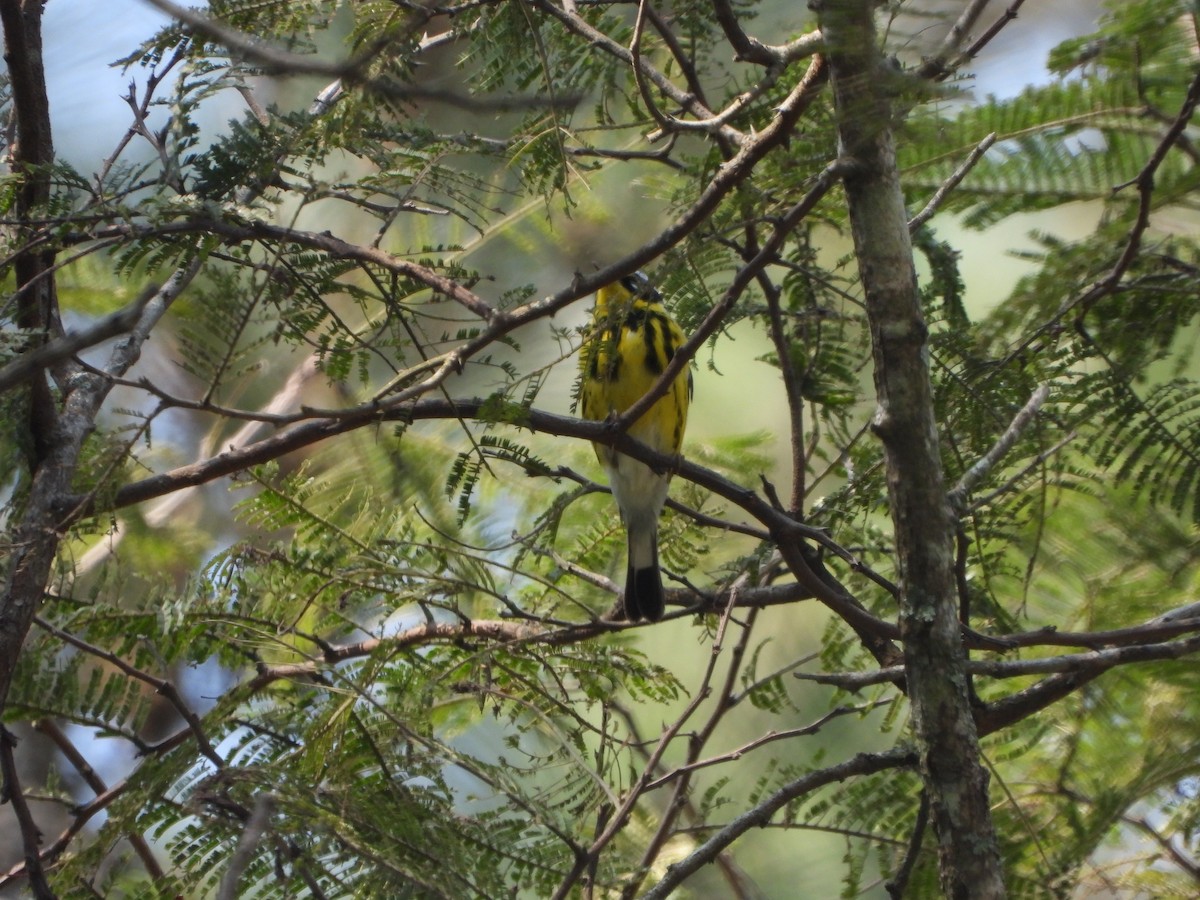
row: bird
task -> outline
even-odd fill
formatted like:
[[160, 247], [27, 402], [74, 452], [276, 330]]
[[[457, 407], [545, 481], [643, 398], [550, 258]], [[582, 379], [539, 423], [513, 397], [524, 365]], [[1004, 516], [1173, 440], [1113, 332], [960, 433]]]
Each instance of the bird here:
[[[597, 290], [592, 325], [581, 354], [580, 408], [584, 419], [600, 421], [616, 417], [633, 405], [653, 386], [684, 342], [684, 332], [663, 306], [662, 297], [645, 273], [638, 271]], [[627, 574], [619, 619], [660, 621], [665, 609], [658, 553], [658, 520], [667, 497], [671, 473], [658, 471], [601, 443], [594, 443], [595, 452], [606, 473], [627, 534]], [[680, 454], [692, 392], [691, 371], [681, 370], [668, 388], [628, 430], [629, 436], [662, 453]]]

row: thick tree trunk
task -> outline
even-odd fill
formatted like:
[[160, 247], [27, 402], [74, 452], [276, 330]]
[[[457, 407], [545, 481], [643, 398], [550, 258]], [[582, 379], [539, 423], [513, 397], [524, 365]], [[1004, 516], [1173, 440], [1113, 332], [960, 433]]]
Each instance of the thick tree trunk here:
[[[22, 645], [44, 591], [59, 544], [53, 505], [69, 489], [80, 447], [63, 441], [62, 426], [46, 370], [39, 369], [30, 376], [22, 399], [26, 414], [18, 439], [26, 451], [32, 482], [15, 531], [0, 594], [0, 711], [5, 702]], [[6, 62], [12, 87], [16, 129], [10, 164], [23, 181], [14, 210], [19, 220], [31, 219], [48, 198], [53, 147], [42, 55], [41, 24], [42, 3], [37, 0], [0, 0], [0, 22], [3, 26]], [[27, 350], [49, 339], [60, 328], [53, 276], [45, 274], [54, 262], [53, 251], [21, 252], [13, 261], [17, 281], [16, 324], [29, 333]], [[18, 229], [18, 242], [27, 236]]]
[[969, 701], [953, 571], [953, 522], [946, 495], [927, 359], [927, 329], [922, 316], [904, 202], [897, 173], [888, 94], [902, 76], [887, 66], [878, 49], [871, 0], [828, 0], [819, 6], [820, 23], [828, 50], [842, 152], [855, 167], [844, 179], [853, 236], [872, 334], [877, 398], [875, 429], [885, 446], [888, 483], [902, 587], [901, 626], [908, 688], [923, 777], [930, 800], [943, 889], [947, 897], [995, 898], [1005, 896], [1000, 856], [989, 808], [986, 771], [981, 764], [977, 734]]
[[[12, 548], [0, 573], [0, 714], [4, 709], [24, 641], [46, 590], [65, 528], [81, 511], [71, 505], [73, 484], [83, 446], [95, 427], [96, 417], [117, 376], [123, 376], [136, 362], [150, 330], [200, 270], [199, 256], [183, 264], [160, 288], [152, 288], [122, 315], [121, 330], [129, 333], [115, 343], [102, 372], [86, 370], [72, 359], [51, 364], [50, 371], [38, 367], [27, 377], [27, 417], [17, 426], [29, 460], [28, 487], [14, 517]], [[35, 224], [45, 213], [43, 206], [50, 197], [53, 148], [42, 49], [41, 23], [43, 0], [0, 0], [0, 16], [16, 121], [11, 167], [23, 180], [15, 210], [17, 220]], [[17, 324], [29, 334], [28, 350], [62, 334], [53, 270], [56, 255], [52, 247], [15, 253]], [[18, 249], [39, 227], [31, 224], [17, 233]]]

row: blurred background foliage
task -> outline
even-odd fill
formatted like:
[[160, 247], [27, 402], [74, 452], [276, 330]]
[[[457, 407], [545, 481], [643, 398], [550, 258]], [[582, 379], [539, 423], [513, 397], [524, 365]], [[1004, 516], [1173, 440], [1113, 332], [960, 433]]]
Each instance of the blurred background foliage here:
[[[42, 621], [30, 635], [5, 720], [25, 727], [21, 751], [45, 834], [57, 835], [97, 793], [65, 755], [74, 746], [120, 795], [85, 825], [51, 875], [64, 894], [213, 895], [254, 815], [270, 822], [241, 878], [245, 895], [550, 897], [635, 782], [664, 727], [697, 701], [699, 711], [657, 764], [689, 790], [646, 792], [590, 876], [599, 894], [616, 895], [641, 865], [652, 883], [720, 826], [805, 771], [906, 740], [906, 704], [890, 683], [853, 694], [793, 678], [793, 671], [863, 672], [875, 666], [846, 625], [808, 601], [747, 610], [713, 672], [707, 672], [718, 619], [703, 614], [586, 641], [430, 639], [439, 622], [588, 623], [611, 606], [624, 538], [589, 446], [520, 429], [522, 408], [570, 413], [585, 300], [509, 334], [439, 388], [448, 398], [492, 397], [494, 422], [378, 423], [216, 482], [96, 516], [70, 534]], [[647, 141], [657, 126], [627, 68], [536, 2], [470, 3], [427, 21], [406, 2], [210, 2], [208, 13], [250, 40], [238, 49], [168, 22], [139, 49], [80, 37], [122, 19], [114, 9], [55, 0], [47, 51], [60, 149], [52, 216], [135, 227], [107, 243], [98, 226], [58, 277], [68, 325], [111, 312], [191, 258], [206, 264], [105, 411], [76, 487], [111, 498], [120, 486], [270, 434], [272, 423], [219, 411], [349, 407], [417, 385], [435, 361], [478, 331], [479, 320], [416, 279], [282, 239], [218, 240], [204, 222], [303, 228], [422, 263], [509, 311], [649, 242], [713, 180], [732, 150], [710, 134]], [[1196, 154], [1190, 128], [1155, 173], [1152, 223], [1118, 291], [1079, 301], [1113, 267], [1140, 215], [1135, 180], [1180, 106], [1197, 69], [1195, 8], [1174, 0], [1029, 8], [949, 84], [908, 79], [961, 4], [888, 3], [881, 13], [908, 113], [898, 133], [902, 178], [915, 212], [989, 134], [997, 141], [916, 237], [949, 482], [986, 453], [1038, 384], [1051, 384], [1050, 400], [1007, 459], [972, 496], [960, 545], [973, 628], [992, 633], [1130, 628], [1195, 599], [1200, 498], [1194, 315], [1197, 295]], [[1188, 658], [1121, 667], [986, 740], [1013, 896], [1195, 896], [1197, 873], [1195, 670]], [[754, 489], [762, 476], [785, 498], [794, 489], [781, 363], [785, 357], [805, 404], [803, 515], [884, 578], [895, 579], [879, 444], [871, 436], [870, 348], [840, 197], [832, 192], [793, 234], [771, 270], [775, 299], [752, 287], [698, 357], [687, 457]], [[916, 774], [891, 770], [805, 796], [687, 883], [691, 896], [884, 896], [920, 814]], [[837, 153], [827, 101], [698, 228], [654, 261], [653, 274], [686, 330], [703, 320], [748, 252], [748, 235], [775, 222]], [[766, 541], [718, 526], [741, 515], [697, 486], [677, 479], [662, 527], [664, 568], [699, 591], [786, 581]], [[717, 109], [763, 77], [733, 56], [708, 3], [677, 2], [660, 11], [695, 72], [680, 72], [662, 31], [646, 28], [642, 53]], [[126, 52], [120, 90], [169, 73], [144, 119], [151, 138], [112, 154], [128, 123], [96, 140], [81, 77]], [[792, 3], [735, 4], [747, 31], [792, 39], [811, 25]], [[369, 59], [331, 98], [328, 70], [275, 78], [256, 42], [296, 60]], [[23, 499], [21, 437], [8, 418], [0, 455], [6, 527]], [[631, 43], [634, 6], [579, 1], [581, 19], [622, 47]], [[798, 77], [795, 64], [730, 122], [747, 133], [765, 126]], [[884, 618], [895, 611], [879, 581], [847, 570], [844, 583]], [[931, 850], [917, 858], [908, 895], [937, 895]], [[1038, 681], [1033, 677], [976, 681], [981, 700], [997, 700]], [[725, 761], [678, 777], [697, 752]], [[833, 713], [815, 733], [772, 739]], [[680, 817], [668, 834], [655, 836], [666, 809]], [[1022, 649], [1023, 660], [1063, 652], [1050, 646]], [[144, 836], [158, 872], [128, 837]]]

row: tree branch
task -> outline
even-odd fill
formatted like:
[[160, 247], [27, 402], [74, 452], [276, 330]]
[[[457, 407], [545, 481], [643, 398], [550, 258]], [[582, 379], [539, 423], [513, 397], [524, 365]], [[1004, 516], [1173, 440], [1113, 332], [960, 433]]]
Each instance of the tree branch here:
[[[965, 670], [970, 674], [1001, 678], [1025, 677], [1038, 674], [1061, 673], [1097, 673], [1123, 664], [1181, 658], [1200, 652], [1200, 637], [1193, 637], [1185, 640], [1114, 647], [1081, 653], [1020, 660], [969, 660]], [[828, 673], [795, 673], [795, 678], [820, 684], [833, 685], [844, 690], [857, 691], [869, 686], [892, 682], [904, 675], [904, 667], [896, 667], [860, 672]], [[1200, 623], [1192, 623], [1192, 629], [1200, 627]]]
[[[881, 661], [899, 654], [888, 643], [900, 635], [895, 625], [873, 616], [827, 574], [819, 574], [799, 547], [802, 541], [814, 540], [855, 565], [855, 559], [820, 530], [804, 526], [747, 488], [737, 484], [708, 469], [674, 456], [658, 453], [626, 435], [613, 432], [609, 423], [588, 421], [531, 410], [521, 410], [520, 426], [547, 433], [608, 444], [629, 456], [661, 470], [670, 470], [734, 503], [767, 527], [802, 587], [848, 621]], [[335, 436], [364, 427], [391, 421], [411, 422], [454, 417], [475, 418], [493, 407], [482, 399], [448, 400], [427, 398], [415, 403], [371, 404], [349, 410], [339, 417], [305, 422], [244, 447], [228, 450], [212, 458], [135, 482], [116, 491], [109, 508], [119, 508], [242, 471]], [[65, 500], [62, 515], [67, 519], [96, 513], [95, 498], [76, 495]]]
[[24, 871], [29, 879], [33, 894], [39, 900], [54, 900], [57, 896], [50, 887], [42, 864], [39, 849], [42, 834], [32, 816], [19, 780], [13, 750], [18, 741], [7, 728], [0, 726], [0, 773], [3, 777], [3, 791], [0, 795], [0, 801], [11, 803], [19, 826], [25, 862]]
[[728, 0], [713, 0], [712, 5], [716, 19], [736, 55], [734, 59], [766, 67], [779, 66], [804, 56], [820, 52], [823, 46], [823, 39], [820, 32], [810, 32], [784, 45], [768, 45], [756, 38], [746, 34], [737, 18], [736, 14]]
[[995, 142], [997, 135], [994, 131], [979, 142], [967, 157], [946, 180], [942, 183], [923, 209], [908, 222], [909, 232], [913, 233], [927, 222], [936, 212], [949, 196], [959, 185]]
[[929, 812], [929, 801], [926, 793], [922, 790], [916, 817], [903, 859], [895, 875], [885, 883], [889, 897], [899, 900], [904, 897], [911, 874], [919, 857], [925, 831], [927, 827]]
[[152, 284], [135, 301], [122, 309], [108, 315], [82, 329], [59, 336], [22, 354], [0, 368], [0, 392], [7, 390], [40, 370], [50, 368], [84, 350], [118, 335], [129, 332], [137, 323], [145, 307], [160, 289]]
[[893, 699], [887, 698], [855, 706], [839, 706], [824, 714], [810, 724], [780, 731], [771, 730], [729, 751], [710, 757], [675, 767], [661, 777], [647, 784], [646, 791], [653, 790], [679, 778], [685, 774], [709, 767], [740, 759], [747, 753], [777, 741], [816, 734], [829, 722], [846, 715], [857, 715], [891, 703]]
[[1005, 894], [1001, 856], [990, 810], [987, 770], [981, 765], [977, 731], [968, 694], [954, 570], [954, 525], [946, 493], [927, 352], [928, 329], [923, 317], [892, 128], [897, 112], [881, 86], [887, 82], [887, 70], [878, 49], [872, 0], [818, 2], [818, 22], [828, 48], [838, 133], [843, 152], [859, 165], [843, 182], [871, 335], [877, 403], [874, 430], [883, 443], [888, 493], [901, 586], [901, 619], [905, 678], [939, 853], [942, 892], [951, 897], [1002, 898]]
[[[53, 719], [43, 718], [34, 722], [34, 728], [49, 738], [90, 788], [96, 797], [107, 795], [115, 799], [116, 795], [110, 794], [108, 787], [84, 756]], [[154, 853], [143, 835], [136, 832], [128, 832], [126, 837], [151, 878], [157, 881], [161, 880], [165, 874]], [[53, 862], [56, 855], [49, 852], [51, 848], [46, 848], [41, 855], [42, 861]], [[66, 849], [66, 842], [56, 841], [54, 846]]]
[[890, 769], [914, 767], [917, 761], [917, 754], [909, 748], [897, 748], [880, 753], [862, 753], [846, 761], [806, 775], [782, 787], [752, 809], [740, 815], [698, 847], [682, 860], [671, 865], [662, 879], [642, 896], [642, 900], [664, 900], [688, 878], [748, 830], [766, 825], [775, 814], [786, 805], [826, 785], [843, 781], [851, 777], [868, 775]]
[[253, 859], [259, 844], [270, 827], [270, 819], [274, 813], [276, 804], [275, 797], [269, 792], [264, 791], [256, 794], [254, 806], [249, 818], [245, 824], [237, 845], [222, 876], [216, 900], [235, 900], [239, 896], [238, 885], [243, 874]]
[[1049, 395], [1049, 386], [1044, 384], [1036, 389], [1024, 406], [1013, 419], [1005, 431], [989, 451], [963, 474], [956, 485], [948, 494], [948, 500], [952, 508], [960, 515], [966, 507], [966, 501], [969, 494], [1003, 458], [1012, 448], [1044, 404]]
[[[436, 102], [473, 112], [500, 112], [552, 107], [572, 107], [581, 99], [578, 95], [478, 98], [466, 93], [430, 87], [415, 82], [404, 82], [388, 77], [375, 77], [365, 74], [370, 62], [387, 42], [378, 42], [354, 58], [341, 62], [329, 63], [308, 55], [297, 54], [267, 45], [261, 39], [250, 36], [189, 8], [185, 8], [167, 0], [147, 0], [153, 5], [197, 34], [225, 47], [232, 54], [261, 67], [268, 75], [317, 75], [334, 78], [392, 100]], [[421, 28], [436, 13], [431, 9], [425, 22], [417, 23]]]
[[[74, 817], [68, 826], [53, 843], [43, 848], [38, 856], [37, 865], [44, 867], [45, 863], [55, 861], [67, 848], [73, 839], [95, 815], [103, 811], [127, 791], [130, 785], [127, 779], [112, 786], [104, 793], [100, 794], [87, 803], [73, 810]], [[23, 864], [13, 867], [0, 875], [0, 890], [6, 888], [10, 883], [28, 875], [30, 871], [29, 860]]]
[[210, 742], [196, 713], [186, 704], [173, 683], [146, 672], [133, 666], [117, 655], [58, 628], [39, 616], [35, 616], [34, 621], [40, 628], [62, 641], [118, 669], [130, 677], [151, 687], [165, 698], [187, 724], [193, 734], [200, 752], [220, 770], [226, 764]]
[[[716, 675], [718, 662], [722, 656], [737, 597], [736, 588], [730, 595], [718, 623], [705, 668], [691, 699], [674, 721], [664, 727], [642, 770], [630, 786], [622, 800], [587, 850], [587, 859], [598, 859], [601, 852], [626, 826], [637, 804], [644, 795], [658, 768], [675, 738], [712, 692], [712, 683]], [[739, 662], [751, 629], [747, 627], [743, 629], [730, 654], [728, 676], [731, 679], [739, 667]], [[643, 854], [643, 866], [656, 854], [656, 850], [665, 840], [669, 821], [660, 823], [649, 846]], [[710, 733], [721, 713], [719, 700], [718, 709], [698, 736], [688, 742], [692, 753], [708, 739], [705, 731]], [[560, 885], [553, 900], [564, 900], [571, 886], [571, 879], [565, 879]], [[639, 883], [636, 875], [622, 895], [629, 896]], [[678, 812], [677, 808], [668, 810], [665, 819], [673, 821]], [[676, 791], [675, 799], [682, 795]]]
[[1117, 291], [1127, 272], [1137, 258], [1145, 231], [1148, 227], [1153, 203], [1155, 175], [1170, 151], [1181, 139], [1200, 101], [1200, 72], [1192, 80], [1179, 111], [1148, 160], [1132, 181], [1113, 187], [1114, 194], [1127, 186], [1136, 185], [1138, 192], [1138, 206], [1134, 221], [1118, 259], [1106, 274], [1082, 292], [1064, 301], [1049, 320], [1010, 351], [1003, 362], [1007, 365], [1042, 335], [1057, 328], [1066, 316], [1077, 310], [1076, 320], [1081, 320], [1096, 303]]
[[990, 0], [971, 0], [964, 7], [959, 17], [947, 33], [938, 51], [924, 62], [917, 72], [919, 77], [935, 81], [944, 81], [975, 57], [1004, 27], [1017, 18], [1017, 13], [1025, 0], [1014, 0], [1005, 12], [1000, 15], [984, 33], [965, 50], [960, 52], [960, 48]]

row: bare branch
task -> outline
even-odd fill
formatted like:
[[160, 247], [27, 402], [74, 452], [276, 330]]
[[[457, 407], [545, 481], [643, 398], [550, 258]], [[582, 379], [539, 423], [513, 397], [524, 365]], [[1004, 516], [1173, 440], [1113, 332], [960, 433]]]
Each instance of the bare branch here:
[[632, 71], [636, 85], [648, 112], [664, 131], [671, 131], [675, 121], [660, 110], [648, 87], [643, 70], [641, 50], [641, 42], [646, 16], [647, 0], [640, 0], [637, 12], [629, 51]]
[[0, 391], [4, 391], [40, 369], [49, 368], [81, 351], [133, 329], [145, 308], [160, 289], [153, 285], [147, 288], [129, 305], [98, 320], [85, 328], [64, 334], [36, 347], [17, 357], [0, 369]]
[[958, 18], [948, 30], [935, 54], [925, 61], [921, 71], [922, 77], [945, 77], [948, 60], [958, 52], [968, 33], [991, 0], [969, 0], [962, 9]]
[[917, 763], [916, 753], [908, 748], [896, 748], [882, 753], [862, 753], [842, 763], [802, 776], [772, 794], [752, 809], [737, 817], [683, 859], [669, 867], [665, 876], [650, 890], [644, 894], [642, 900], [664, 900], [693, 873], [713, 860], [715, 856], [751, 828], [763, 827], [784, 806], [826, 785], [843, 781], [851, 777], [867, 775], [896, 768], [910, 768]]
[[474, 112], [499, 112], [538, 108], [574, 106], [580, 99], [577, 95], [552, 97], [491, 97], [482, 99], [463, 92], [434, 88], [414, 82], [404, 82], [388, 77], [371, 77], [364, 74], [370, 61], [383, 45], [370, 47], [358, 56], [342, 62], [329, 63], [307, 55], [298, 54], [270, 46], [192, 9], [183, 7], [167, 0], [146, 0], [193, 31], [227, 48], [231, 53], [264, 69], [267, 74], [286, 75], [320, 75], [339, 80], [349, 85], [358, 85], [369, 91], [395, 100], [437, 102]]
[[[34, 728], [51, 740], [96, 796], [109, 795], [109, 788], [76, 746], [67, 736], [53, 719], [43, 718], [34, 722]], [[165, 873], [143, 835], [131, 831], [126, 837], [151, 877], [156, 880], [162, 879]], [[46, 848], [41, 854], [43, 862], [53, 862], [57, 854], [51, 854], [50, 848]], [[68, 843], [60, 840], [53, 845], [65, 850]]]
[[767, 67], [777, 67], [799, 58], [819, 52], [823, 49], [823, 39], [819, 31], [810, 32], [785, 45], [775, 46], [765, 44], [756, 38], [746, 34], [728, 0], [713, 0], [713, 9], [717, 20], [736, 54], [735, 59]]
[[885, 887], [890, 897], [896, 900], [901, 900], [905, 894], [909, 879], [919, 857], [925, 831], [927, 827], [929, 812], [929, 802], [927, 794], [922, 790], [916, 817], [902, 863], [894, 876], [886, 883]]
[[259, 844], [269, 828], [271, 818], [274, 813], [276, 802], [274, 795], [265, 791], [257, 794], [253, 808], [221, 880], [217, 895], [217, 900], [235, 900], [239, 895], [238, 888], [241, 877], [251, 862]]
[[1019, 471], [994, 490], [977, 499], [967, 507], [966, 513], [972, 513], [985, 507], [997, 498], [1009, 493], [1028, 478], [1032, 474], [1041, 469], [1045, 462], [1069, 446], [1078, 436], [1078, 431], [1071, 430], [1061, 439], [1035, 456]]
[[[180, 46], [162, 63], [152, 69], [149, 74], [139, 102], [134, 113], [134, 122], [119, 141], [112, 154], [103, 160], [100, 170], [94, 177], [95, 190], [98, 194], [102, 192], [104, 184], [117, 160], [136, 135], [141, 133], [156, 91], [173, 68], [185, 58], [187, 47]], [[135, 90], [131, 83], [129, 96], [134, 96]]]
[[747, 35], [742, 28], [728, 0], [713, 0], [713, 9], [717, 20], [736, 54], [735, 59], [764, 66], [768, 66], [776, 61], [774, 55], [757, 39]]
[[951, 507], [961, 515], [966, 506], [967, 497], [971, 492], [1003, 458], [1013, 447], [1044, 404], [1049, 395], [1049, 386], [1044, 384], [1036, 389], [1022, 409], [1018, 412], [1002, 435], [988, 452], [965, 472], [948, 495]]
[[840, 706], [826, 713], [810, 724], [780, 731], [771, 730], [731, 750], [716, 756], [672, 768], [667, 774], [658, 779], [647, 784], [646, 789], [653, 790], [688, 773], [707, 767], [741, 759], [746, 753], [777, 741], [816, 734], [829, 722], [847, 715], [857, 715], [893, 702], [891, 697], [856, 706]]
[[1178, 113], [1138, 175], [1132, 181], [1113, 187], [1115, 193], [1130, 185], [1137, 185], [1139, 199], [1136, 219], [1121, 255], [1117, 262], [1106, 278], [1079, 301], [1085, 312], [1100, 296], [1090, 297], [1091, 293], [1104, 287], [1110, 290], [1119, 282], [1136, 258], [1141, 245], [1141, 238], [1148, 227], [1153, 198], [1154, 182], [1157, 171], [1184, 134], [1200, 101], [1200, 72], [1193, 79]]
[[1084, 653], [1024, 660], [1007, 661], [971, 660], [968, 666], [970, 672], [998, 678], [1006, 678], [1037, 674], [1103, 671], [1123, 664], [1181, 658], [1200, 652], [1200, 636], [1182, 640], [1108, 648]]
[[146, 672], [130, 664], [119, 656], [60, 629], [39, 616], [34, 616], [34, 622], [43, 630], [66, 643], [113, 666], [132, 678], [150, 686], [167, 700], [189, 727], [201, 753], [219, 769], [224, 766], [224, 761], [211, 744], [196, 713], [187, 705], [173, 683]]
[[970, 0], [961, 12], [959, 17], [947, 33], [937, 53], [926, 60], [917, 73], [919, 77], [939, 81], [947, 79], [977, 55], [1004, 27], [1017, 18], [1017, 13], [1025, 0], [1014, 0], [1002, 15], [976, 40], [965, 50], [958, 52], [969, 33], [990, 0]]
[[[974, 675], [984, 675], [996, 678], [1008, 678], [1051, 673], [1099, 673], [1123, 664], [1181, 658], [1200, 652], [1200, 636], [1182, 640], [1130, 645], [1094, 650], [1090, 652], [1020, 660], [1001, 661], [972, 659], [967, 662], [967, 672]], [[862, 672], [828, 673], [795, 673], [796, 678], [821, 684], [834, 685], [844, 690], [856, 691], [869, 686], [894, 681], [905, 673], [902, 666]], [[1200, 621], [1194, 620], [1189, 623], [1191, 630], [1200, 629]], [[1147, 633], [1153, 633], [1153, 629], [1146, 625]]]
[[0, 773], [3, 777], [3, 790], [0, 794], [0, 802], [7, 802], [11, 804], [20, 829], [24, 858], [24, 873], [29, 879], [33, 894], [39, 900], [54, 900], [57, 896], [48, 884], [39, 849], [41, 832], [33, 818], [18, 776], [13, 750], [18, 741], [7, 728], [0, 726]]
[[936, 212], [945, 200], [957, 187], [996, 141], [996, 132], [991, 132], [977, 145], [963, 162], [937, 190], [922, 210], [910, 219], [908, 225], [910, 232], [914, 232], [927, 222]]
[[1014, 0], [1007, 9], [968, 47], [961, 54], [954, 64], [954, 69], [959, 68], [977, 56], [987, 44], [991, 42], [1006, 26], [1017, 19], [1019, 11], [1025, 0]]

